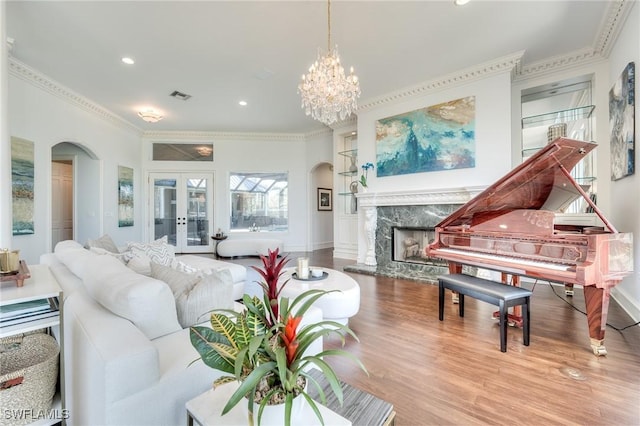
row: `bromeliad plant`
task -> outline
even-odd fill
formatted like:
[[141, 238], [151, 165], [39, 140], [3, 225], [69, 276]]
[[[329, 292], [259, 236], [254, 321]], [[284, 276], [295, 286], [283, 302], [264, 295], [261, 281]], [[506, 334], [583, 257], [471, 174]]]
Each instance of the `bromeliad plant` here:
[[317, 340], [332, 333], [341, 337], [344, 346], [346, 334], [358, 339], [350, 328], [334, 321], [324, 321], [300, 326], [303, 317], [313, 303], [328, 292], [320, 290], [309, 290], [291, 301], [279, 294], [288, 281], [277, 284], [283, 273], [282, 269], [289, 259], [285, 256], [278, 261], [278, 250], [269, 251], [268, 257], [261, 256], [264, 268], [253, 267], [262, 277], [264, 281], [259, 283], [264, 291], [263, 299], [243, 295], [244, 310], [240, 312], [224, 310], [212, 312], [210, 322], [211, 327], [193, 326], [190, 330], [191, 343], [199, 353], [205, 365], [228, 373], [214, 382], [214, 387], [225, 383], [238, 381], [240, 385], [230, 398], [222, 412], [224, 416], [243, 399], [247, 399], [250, 423], [253, 417], [253, 404], [259, 405], [257, 416], [259, 425], [265, 405], [285, 404], [285, 425], [290, 426], [293, 400], [297, 395], [302, 395], [323, 425], [321, 412], [306, 391], [306, 386], [311, 385], [316, 387], [323, 403], [326, 403], [326, 397], [317, 381], [307, 373], [310, 366], [315, 366], [321, 371], [341, 405], [343, 401], [343, 392], [333, 368], [322, 359], [327, 355], [336, 355], [349, 357], [366, 372], [364, 365], [350, 353], [341, 349], [324, 350], [316, 354], [307, 354], [307, 349]]

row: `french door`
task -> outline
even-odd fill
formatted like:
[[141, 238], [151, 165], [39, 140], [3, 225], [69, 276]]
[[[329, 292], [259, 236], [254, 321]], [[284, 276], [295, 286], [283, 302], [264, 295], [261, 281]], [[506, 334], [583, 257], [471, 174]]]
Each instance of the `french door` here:
[[150, 200], [151, 224], [150, 235], [157, 239], [167, 235], [169, 243], [176, 247], [176, 253], [212, 252], [212, 242], [211, 238], [213, 226], [213, 175], [205, 173], [150, 173]]

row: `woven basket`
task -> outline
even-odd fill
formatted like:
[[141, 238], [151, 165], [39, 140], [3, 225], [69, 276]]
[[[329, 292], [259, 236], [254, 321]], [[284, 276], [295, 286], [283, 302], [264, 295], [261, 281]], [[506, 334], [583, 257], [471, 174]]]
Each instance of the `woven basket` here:
[[0, 425], [24, 425], [49, 415], [56, 390], [59, 362], [59, 345], [53, 337], [43, 333], [36, 333], [0, 339], [0, 405], [4, 414], [0, 417]]

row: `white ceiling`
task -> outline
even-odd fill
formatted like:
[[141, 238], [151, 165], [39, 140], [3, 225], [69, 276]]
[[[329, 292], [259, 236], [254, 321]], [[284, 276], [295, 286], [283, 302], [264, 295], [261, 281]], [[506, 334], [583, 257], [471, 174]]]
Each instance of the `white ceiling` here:
[[[6, 6], [7, 36], [14, 39], [12, 57], [105, 108], [142, 130], [302, 133], [325, 127], [305, 116], [296, 87], [302, 74], [316, 58], [318, 48], [327, 48], [327, 3], [322, 1], [18, 1], [8, 0]], [[613, 1], [540, 0], [532, 1], [506, 0], [499, 1], [475, 0], [460, 8], [452, 1], [353, 1], [333, 0], [331, 4], [332, 42], [338, 44], [343, 66], [354, 66], [361, 83], [362, 96], [359, 103], [481, 63], [524, 50], [523, 65], [595, 46], [605, 25]], [[136, 114], [141, 108], [151, 106], [161, 111], [166, 118], [155, 124], [144, 123]], [[193, 96], [187, 102], [168, 96], [174, 89]], [[136, 64], [128, 67], [119, 60], [124, 56], [134, 57]], [[247, 107], [238, 106], [240, 99], [249, 102]]]

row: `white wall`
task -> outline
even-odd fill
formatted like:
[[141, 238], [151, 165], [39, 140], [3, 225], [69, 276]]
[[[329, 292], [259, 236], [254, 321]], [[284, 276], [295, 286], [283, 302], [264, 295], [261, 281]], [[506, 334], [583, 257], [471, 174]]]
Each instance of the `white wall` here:
[[404, 190], [451, 188], [470, 186], [489, 185], [501, 177], [510, 169], [511, 159], [511, 81], [509, 71], [483, 79], [421, 96], [386, 104], [374, 109], [358, 112], [358, 161], [361, 165], [366, 162], [376, 163], [376, 143], [375, 124], [376, 120], [457, 99], [469, 96], [476, 96], [476, 126], [475, 130], [476, 156], [475, 168], [420, 173], [377, 178], [375, 172], [368, 175], [369, 192], [382, 192]]
[[[98, 234], [109, 233], [117, 243], [121, 244], [128, 240], [140, 240], [142, 227], [140, 202], [135, 205], [135, 227], [117, 228], [117, 164], [134, 167], [134, 184], [136, 201], [140, 199], [141, 194], [139, 158], [140, 154], [140, 137], [135, 131], [106, 120], [94, 112], [90, 112], [69, 101], [63, 96], [58, 96], [12, 74], [9, 79], [9, 131], [11, 135], [34, 142], [35, 146], [34, 226], [36, 234], [23, 236], [13, 236], [12, 248], [21, 249], [21, 256], [29, 263], [38, 263], [40, 254], [50, 251], [51, 235], [51, 147], [61, 142], [70, 142], [84, 146], [94, 153], [100, 161], [99, 182], [86, 190], [98, 195], [100, 210], [94, 212], [100, 224]], [[87, 215], [91, 212], [79, 210], [80, 215]], [[83, 177], [81, 169], [77, 178], [81, 181]], [[11, 185], [3, 180], [2, 185]]]
[[[174, 171], [196, 171], [214, 173], [214, 207], [213, 230], [220, 228], [226, 233], [230, 227], [229, 173], [234, 172], [287, 172], [289, 180], [289, 229], [285, 232], [262, 232], [258, 233], [234, 232], [231, 238], [277, 238], [283, 240], [285, 251], [307, 251], [312, 249], [310, 222], [314, 219], [310, 214], [310, 209], [315, 207], [315, 191], [310, 182], [311, 170], [320, 162], [331, 162], [331, 133], [324, 133], [306, 138], [302, 135], [255, 135], [199, 134], [195, 136], [183, 133], [164, 132], [155, 136], [144, 136], [143, 141], [143, 158], [145, 182], [148, 173]], [[206, 140], [214, 145], [214, 163], [194, 162], [151, 162], [151, 143], [156, 142], [180, 142], [201, 143]], [[145, 207], [145, 219], [149, 213]], [[146, 228], [144, 237], [149, 238]]]
[[[475, 96], [476, 108], [476, 125], [475, 132], [476, 154], [476, 163], [474, 168], [401, 175], [378, 178], [375, 172], [368, 174], [369, 193], [411, 190], [458, 188], [468, 186], [488, 186], [508, 172], [511, 168], [511, 78], [509, 72], [502, 72], [470, 83], [449, 88], [422, 96], [387, 104], [358, 114], [358, 161], [361, 165], [366, 162], [376, 163], [376, 143], [375, 124], [376, 120], [457, 99], [469, 96]], [[363, 212], [359, 210], [358, 227], [358, 262], [363, 263], [366, 247]]]
[[[640, 103], [638, 99], [640, 80], [637, 75], [640, 68], [640, 5], [636, 1], [613, 48], [609, 58], [609, 88], [613, 85], [629, 62], [635, 62], [635, 174], [610, 183], [612, 206], [608, 217], [620, 232], [633, 232], [635, 237], [634, 264], [634, 273], [623, 280], [612, 292], [617, 301], [627, 310], [636, 321], [640, 319], [640, 158], [638, 154], [640, 147]], [[600, 178], [609, 179], [609, 174]]]

